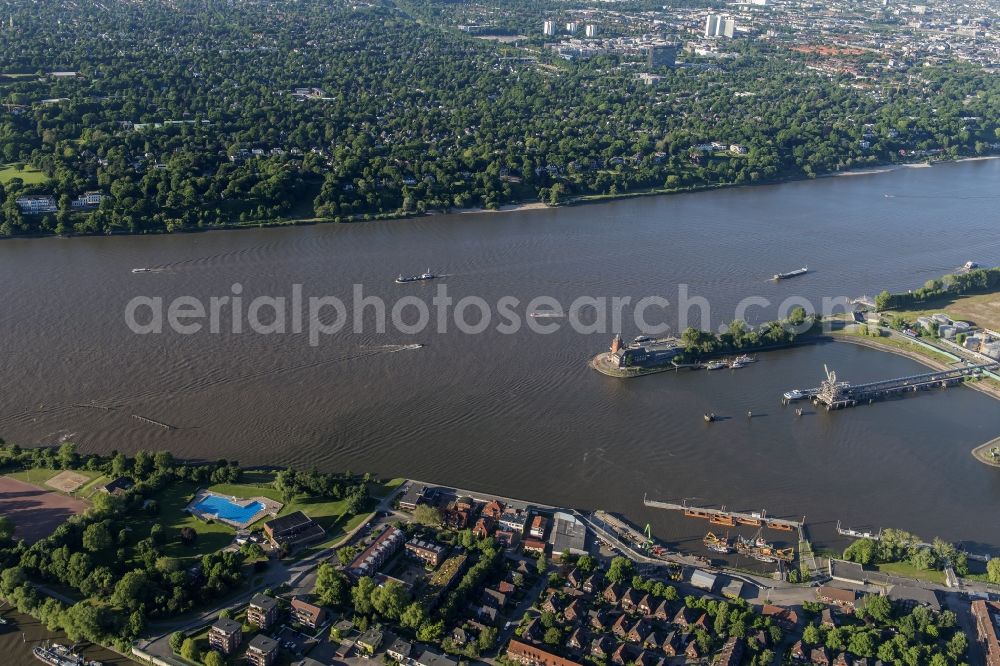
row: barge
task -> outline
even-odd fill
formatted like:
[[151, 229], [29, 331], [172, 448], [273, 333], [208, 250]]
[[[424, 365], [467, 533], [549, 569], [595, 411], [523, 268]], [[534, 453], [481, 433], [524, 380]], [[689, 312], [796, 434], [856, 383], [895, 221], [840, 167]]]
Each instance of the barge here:
[[808, 267], [802, 267], [802, 268], [787, 272], [778, 273], [773, 276], [773, 280], [778, 281], [791, 278], [806, 274], [808, 271]]

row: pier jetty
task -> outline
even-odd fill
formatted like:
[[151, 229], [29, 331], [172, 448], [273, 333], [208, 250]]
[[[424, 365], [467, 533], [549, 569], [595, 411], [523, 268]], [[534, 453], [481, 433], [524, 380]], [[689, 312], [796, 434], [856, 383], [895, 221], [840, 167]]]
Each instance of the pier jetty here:
[[854, 385], [848, 382], [838, 381], [836, 373], [824, 367], [827, 376], [818, 388], [803, 392], [812, 395], [813, 404], [825, 406], [829, 411], [851, 407], [896, 395], [957, 385], [971, 378], [976, 378], [988, 371], [995, 370], [1000, 364], [988, 364], [969, 366], [931, 373], [927, 373]]
[[132, 414], [132, 417], [143, 422], [162, 428], [166, 430], [175, 430], [176, 427], [153, 419], [143, 416], [136, 414]]
[[686, 517], [700, 518], [708, 520], [712, 524], [730, 527], [738, 525], [745, 525], [763, 527], [783, 531], [800, 531], [805, 523], [805, 517], [800, 521], [771, 517], [763, 510], [759, 512], [744, 512], [710, 508], [691, 505], [685, 500], [681, 504], [652, 500], [645, 496], [643, 502], [646, 507], [677, 511], [683, 512]]

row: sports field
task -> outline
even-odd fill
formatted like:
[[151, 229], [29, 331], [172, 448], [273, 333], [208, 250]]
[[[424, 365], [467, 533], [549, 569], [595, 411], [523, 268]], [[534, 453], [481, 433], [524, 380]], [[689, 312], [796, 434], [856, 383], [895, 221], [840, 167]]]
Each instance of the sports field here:
[[8, 517], [15, 523], [15, 537], [22, 538], [29, 543], [33, 543], [51, 534], [56, 527], [73, 515], [81, 513], [87, 508], [86, 502], [52, 491], [48, 491], [19, 480], [4, 476], [0, 478], [0, 514]]

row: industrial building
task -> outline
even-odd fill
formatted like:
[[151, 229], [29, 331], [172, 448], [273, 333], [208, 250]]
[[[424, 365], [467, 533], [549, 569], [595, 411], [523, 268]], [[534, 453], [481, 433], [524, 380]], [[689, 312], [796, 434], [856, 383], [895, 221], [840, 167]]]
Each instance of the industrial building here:
[[553, 517], [552, 527], [550, 532], [549, 541], [553, 555], [557, 555], [567, 552], [573, 555], [583, 555], [587, 553], [586, 546], [587, 528], [581, 521], [571, 514], [562, 512], [556, 512]]

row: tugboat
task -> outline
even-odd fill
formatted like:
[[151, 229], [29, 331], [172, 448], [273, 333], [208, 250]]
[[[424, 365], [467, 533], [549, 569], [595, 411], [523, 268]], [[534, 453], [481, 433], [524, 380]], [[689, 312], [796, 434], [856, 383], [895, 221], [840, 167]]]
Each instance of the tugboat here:
[[731, 551], [728, 538], [718, 537], [712, 532], [708, 532], [704, 537], [703, 542], [707, 549], [713, 552], [724, 554], [730, 553]]
[[777, 281], [786, 279], [802, 275], [808, 272], [808, 267], [802, 267], [802, 268], [788, 272], [778, 273], [773, 276], [773, 280]]
[[426, 272], [423, 274], [415, 276], [403, 276], [401, 273], [395, 280], [396, 284], [401, 284], [413, 282], [426, 281], [435, 279], [442, 276], [431, 273], [429, 267]]

